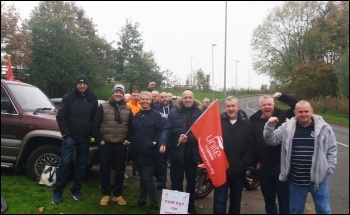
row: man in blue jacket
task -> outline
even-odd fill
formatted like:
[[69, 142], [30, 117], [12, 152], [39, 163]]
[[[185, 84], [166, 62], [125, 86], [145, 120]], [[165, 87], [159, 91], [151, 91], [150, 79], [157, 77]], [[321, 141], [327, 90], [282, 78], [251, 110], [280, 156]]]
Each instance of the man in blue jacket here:
[[160, 141], [159, 141], [161, 145], [160, 150], [161, 153], [165, 153], [166, 147], [169, 154], [171, 181], [172, 179], [171, 189], [174, 190], [183, 191], [183, 186], [184, 174], [187, 182], [186, 192], [190, 194], [188, 212], [192, 214], [196, 214], [194, 199], [195, 187], [195, 180], [199, 159], [198, 142], [194, 135], [190, 132], [188, 132], [193, 123], [197, 120], [202, 113], [201, 108], [201, 103], [194, 99], [194, 95], [189, 89], [183, 92], [181, 99], [180, 99], [175, 102], [175, 109], [169, 112], [164, 129], [161, 134]]
[[88, 87], [89, 81], [85, 75], [79, 75], [77, 78], [75, 87], [68, 94], [64, 96], [58, 109], [58, 112], [56, 118], [63, 138], [61, 150], [61, 158], [60, 165], [57, 171], [57, 180], [54, 186], [54, 193], [52, 203], [57, 204], [62, 203], [62, 197], [71, 165], [74, 152], [76, 152], [75, 170], [74, 171], [73, 186], [71, 190], [71, 194], [75, 200], [82, 200], [81, 188], [84, 178], [85, 171], [88, 159], [90, 140], [92, 129], [93, 120], [97, 110], [98, 102], [96, 97]]

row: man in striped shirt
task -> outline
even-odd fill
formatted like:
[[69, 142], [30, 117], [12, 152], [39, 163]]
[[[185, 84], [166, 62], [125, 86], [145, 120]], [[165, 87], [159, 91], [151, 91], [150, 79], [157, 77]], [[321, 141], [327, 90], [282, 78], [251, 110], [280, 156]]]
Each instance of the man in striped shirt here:
[[327, 177], [334, 173], [335, 166], [337, 162], [337, 147], [335, 135], [331, 127], [325, 122], [321, 116], [313, 114], [313, 109], [308, 101], [302, 100], [297, 103], [294, 111], [295, 116], [281, 125], [278, 129], [274, 130], [274, 127], [279, 121], [277, 117], [271, 117], [264, 126], [264, 139], [266, 144], [274, 146], [282, 144], [281, 157], [281, 170], [279, 178], [280, 182], [289, 179], [290, 196], [290, 214], [300, 214], [304, 213], [306, 199], [309, 191], [312, 195], [317, 214], [330, 214], [329, 195]]

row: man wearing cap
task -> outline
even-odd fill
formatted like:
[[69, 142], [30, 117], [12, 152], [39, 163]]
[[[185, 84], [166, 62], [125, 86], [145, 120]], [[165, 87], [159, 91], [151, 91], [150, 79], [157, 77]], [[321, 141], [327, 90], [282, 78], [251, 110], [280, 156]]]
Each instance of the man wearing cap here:
[[73, 181], [73, 185], [71, 190], [71, 194], [75, 200], [82, 200], [81, 187], [83, 181], [88, 158], [90, 142], [90, 137], [92, 129], [93, 119], [94, 119], [98, 104], [96, 96], [93, 93], [88, 87], [89, 81], [85, 75], [79, 75], [76, 80], [76, 86], [67, 94], [62, 98], [56, 118], [61, 133], [63, 138], [61, 150], [61, 159], [59, 167], [57, 170], [57, 180], [54, 186], [52, 203], [57, 204], [61, 203], [64, 188], [65, 188], [67, 179], [72, 162], [74, 152], [76, 152], [75, 161], [75, 165]]
[[117, 203], [120, 205], [126, 205], [126, 201], [122, 198], [122, 191], [124, 179], [124, 174], [126, 166], [127, 146], [131, 136], [133, 120], [132, 122], [133, 116], [130, 107], [125, 102], [124, 96], [125, 94], [125, 87], [121, 84], [116, 84], [112, 90], [112, 95], [109, 100], [101, 104], [98, 109], [94, 120], [93, 129], [93, 136], [99, 145], [100, 169], [100, 179], [102, 198], [99, 205], [107, 206], [110, 200], [111, 191], [110, 182], [110, 171], [112, 167], [115, 167], [115, 173], [113, 195], [112, 201]]

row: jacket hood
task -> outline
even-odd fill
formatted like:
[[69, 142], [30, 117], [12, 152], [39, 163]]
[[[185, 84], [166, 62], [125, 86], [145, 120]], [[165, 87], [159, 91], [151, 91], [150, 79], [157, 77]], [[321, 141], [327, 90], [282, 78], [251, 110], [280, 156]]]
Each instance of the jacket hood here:
[[[180, 98], [176, 100], [174, 104], [175, 107], [177, 111], [181, 112], [183, 109], [183, 105], [182, 98]], [[196, 107], [201, 110], [202, 109], [202, 105], [200, 101], [195, 99], [194, 100], [194, 107]]]

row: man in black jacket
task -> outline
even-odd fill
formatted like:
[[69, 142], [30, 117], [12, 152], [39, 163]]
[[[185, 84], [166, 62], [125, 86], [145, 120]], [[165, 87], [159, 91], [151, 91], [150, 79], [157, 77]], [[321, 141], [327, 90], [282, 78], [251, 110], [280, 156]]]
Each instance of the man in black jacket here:
[[73, 181], [73, 186], [71, 190], [71, 194], [75, 200], [82, 200], [81, 188], [84, 178], [85, 171], [88, 159], [90, 139], [93, 121], [98, 105], [97, 98], [88, 87], [89, 82], [86, 76], [82, 75], [79, 75], [76, 81], [76, 86], [66, 95], [62, 99], [56, 118], [63, 138], [61, 150], [61, 159], [59, 167], [57, 170], [57, 180], [54, 186], [52, 203], [57, 204], [62, 202], [63, 191], [66, 185], [66, 181], [68, 176], [74, 152], [76, 151], [74, 176]]
[[227, 182], [219, 187], [214, 188], [214, 197], [213, 214], [226, 214], [226, 208], [228, 196], [229, 194], [229, 214], [240, 214], [242, 192], [244, 187], [246, 169], [253, 164], [255, 151], [252, 125], [248, 119], [243, 115], [245, 115], [244, 111], [241, 111], [238, 104], [238, 100], [235, 96], [230, 96], [225, 99], [225, 106], [226, 112], [221, 115], [221, 120], [223, 144], [225, 153], [230, 167], [226, 171]]
[[175, 109], [169, 112], [164, 129], [161, 134], [160, 141], [160, 152], [164, 153], [167, 148], [169, 154], [170, 168], [170, 176], [172, 181], [171, 188], [173, 190], [183, 191], [183, 186], [184, 174], [185, 174], [187, 183], [186, 186], [186, 192], [190, 194], [188, 209], [189, 213], [193, 214], [197, 213], [195, 209], [194, 197], [195, 189], [195, 180], [199, 159], [198, 142], [192, 132], [187, 132], [192, 125], [199, 117], [202, 113], [201, 108], [201, 103], [194, 99], [193, 93], [189, 90], [185, 90], [183, 93], [181, 98], [175, 102]]
[[[264, 125], [272, 115], [279, 118], [279, 122], [274, 128], [278, 128], [282, 123], [286, 121], [286, 118], [290, 118], [294, 116], [294, 110], [297, 100], [291, 96], [277, 92], [273, 96], [265, 95], [259, 98], [259, 104], [260, 110], [254, 114], [249, 118], [254, 127], [254, 134], [256, 142], [256, 151], [257, 171], [261, 188], [265, 203], [265, 209], [267, 214], [289, 214], [289, 181], [283, 182], [279, 181], [280, 165], [281, 145], [277, 146], [270, 146], [266, 145], [263, 136]], [[290, 109], [282, 110], [274, 107], [274, 98], [290, 106]], [[278, 209], [276, 202], [276, 195], [278, 199]]]

